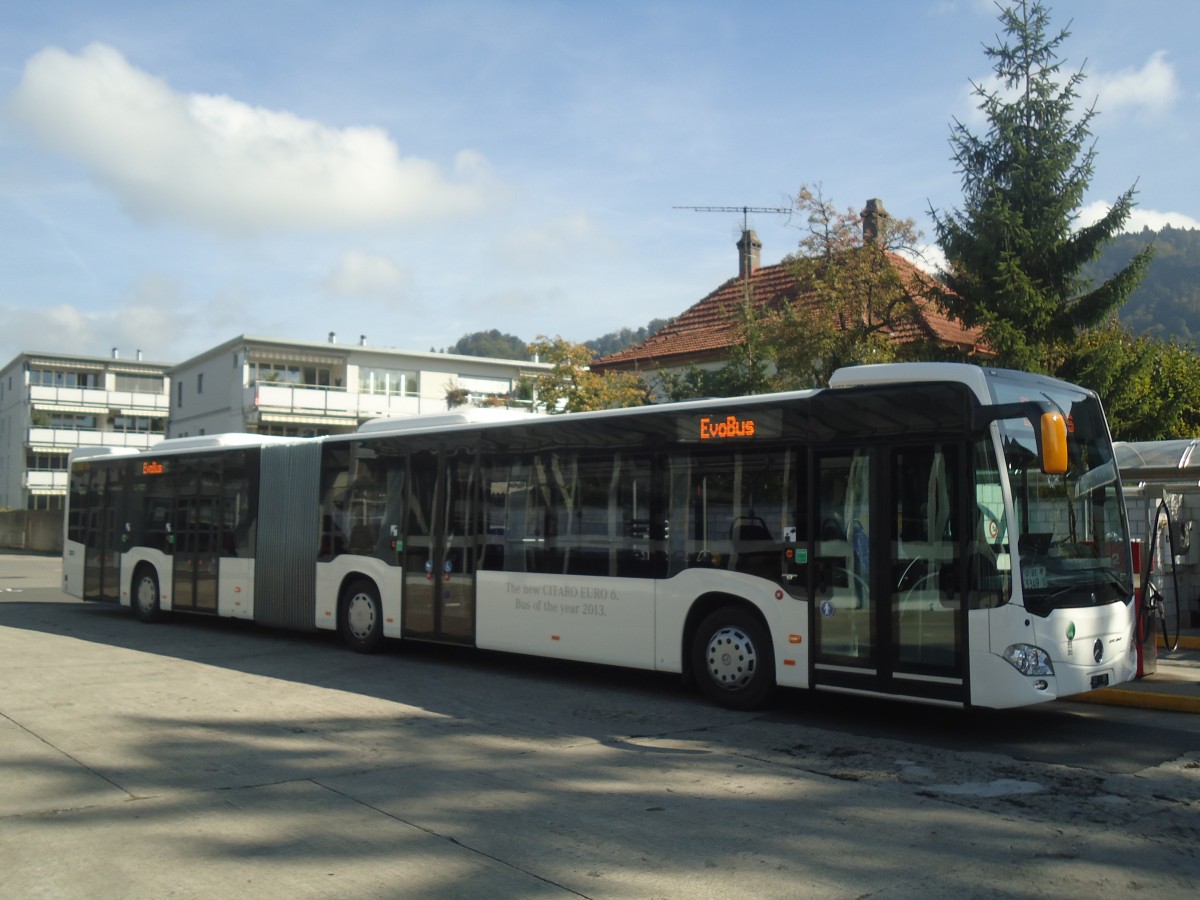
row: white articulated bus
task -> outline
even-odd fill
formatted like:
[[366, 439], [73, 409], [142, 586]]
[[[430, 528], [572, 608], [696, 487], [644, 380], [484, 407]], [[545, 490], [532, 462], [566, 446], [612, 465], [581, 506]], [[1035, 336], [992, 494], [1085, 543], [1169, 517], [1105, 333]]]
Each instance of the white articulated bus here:
[[83, 599], [117, 601], [145, 621], [176, 612], [240, 617], [271, 626], [336, 630], [356, 650], [372, 651], [388, 638], [456, 643], [488, 649], [686, 674], [710, 700], [738, 709], [761, 705], [776, 685], [999, 709], [1030, 704], [1122, 682], [1135, 673], [1131, 563], [1124, 502], [1104, 414], [1094, 393], [1053, 379], [957, 364], [912, 363], [842, 369], [828, 389], [554, 416], [468, 414], [369, 422], [354, 434], [286, 441], [237, 435], [169, 440], [138, 454], [79, 452], [73, 457], [64, 551], [64, 590]]

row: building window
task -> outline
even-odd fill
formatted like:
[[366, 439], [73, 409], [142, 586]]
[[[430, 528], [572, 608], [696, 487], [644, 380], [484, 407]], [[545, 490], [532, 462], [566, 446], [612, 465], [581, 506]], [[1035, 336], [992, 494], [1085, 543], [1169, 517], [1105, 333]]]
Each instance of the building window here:
[[92, 389], [99, 386], [99, 373], [92, 371], [84, 371], [32, 368], [29, 372], [29, 382], [31, 386]]
[[310, 387], [328, 387], [332, 384], [331, 370], [327, 367], [304, 366], [283, 364], [261, 363], [250, 363], [248, 367], [250, 383], [283, 384]]
[[367, 394], [401, 396], [417, 396], [419, 392], [419, 374], [415, 371], [379, 368], [363, 368], [359, 374], [359, 392]]
[[182, 407], [183, 403], [183, 383], [179, 382], [177, 385], [177, 407]]
[[197, 377], [196, 392], [200, 396], [203, 392], [204, 373], [198, 373]]
[[160, 394], [164, 393], [164, 381], [162, 376], [150, 374], [115, 373], [114, 390], [123, 392], [138, 393]]
[[512, 393], [512, 380], [504, 378], [492, 378], [481, 376], [458, 375], [456, 381], [456, 386], [467, 391], [471, 403], [478, 405], [486, 402], [489, 398], [506, 397]]
[[32, 471], [66, 471], [68, 457], [66, 453], [48, 453], [29, 451], [26, 455], [26, 469]]
[[99, 427], [96, 415], [89, 415], [37, 410], [33, 412], [35, 419], [33, 423], [34, 427], [45, 427], [68, 430], [95, 430]]
[[155, 418], [135, 416], [119, 415], [112, 418], [112, 431], [131, 433], [162, 434], [165, 429], [165, 421], [160, 418]]

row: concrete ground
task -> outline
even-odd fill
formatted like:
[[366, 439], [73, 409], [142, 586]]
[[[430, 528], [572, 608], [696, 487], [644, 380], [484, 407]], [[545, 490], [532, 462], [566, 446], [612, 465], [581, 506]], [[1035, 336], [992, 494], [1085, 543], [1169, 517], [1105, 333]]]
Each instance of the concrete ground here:
[[893, 740], [861, 739], [797, 725], [795, 717], [748, 716], [709, 707], [668, 679], [622, 674], [612, 687], [557, 665], [521, 666], [423, 647], [366, 658], [346, 652], [331, 636], [276, 633], [235, 622], [182, 620], [144, 627], [116, 607], [75, 602], [59, 593], [57, 558], [0, 556], [0, 895], [7, 897], [595, 897], [599, 898], [1127, 896], [1136, 892], [1191, 898], [1200, 890], [1196, 847], [1200, 845], [1200, 754], [1109, 774], [1015, 761], [986, 746], [967, 754]]

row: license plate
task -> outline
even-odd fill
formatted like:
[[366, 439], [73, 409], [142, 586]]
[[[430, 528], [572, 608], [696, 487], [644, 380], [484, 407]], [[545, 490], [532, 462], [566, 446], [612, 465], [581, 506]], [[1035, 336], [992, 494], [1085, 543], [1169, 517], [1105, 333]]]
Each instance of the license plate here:
[[1044, 589], [1048, 587], [1047, 571], [1044, 566], [1030, 565], [1022, 569], [1022, 582], [1024, 587], [1028, 589]]
[[1109, 674], [1095, 675], [1091, 679], [1091, 689], [1096, 689], [1109, 686]]

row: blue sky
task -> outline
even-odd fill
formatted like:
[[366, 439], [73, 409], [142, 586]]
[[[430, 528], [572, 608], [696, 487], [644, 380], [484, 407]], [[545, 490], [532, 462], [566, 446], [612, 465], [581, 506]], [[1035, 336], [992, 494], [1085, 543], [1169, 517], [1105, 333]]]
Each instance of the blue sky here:
[[[242, 333], [303, 340], [338, 340], [417, 350], [448, 347], [466, 332], [495, 328], [530, 340], [543, 333], [579, 341], [678, 314], [736, 272], [740, 214], [679, 211], [685, 205], [787, 206], [802, 184], [816, 185], [840, 207], [860, 209], [871, 196], [933, 237], [927, 209], [953, 210], [962, 199], [947, 140], [954, 117], [981, 129], [969, 85], [991, 75], [982, 48], [998, 31], [994, 4], [984, 0], [873, 0], [764, 2], [337, 2], [128, 2], [0, 2], [0, 364], [24, 350], [133, 355], [173, 363]], [[1139, 207], [1131, 227], [1200, 226], [1200, 190], [1194, 165], [1200, 143], [1200, 4], [1170, 0], [1062, 0], [1050, 3], [1055, 26], [1073, 25], [1062, 55], [1067, 69], [1084, 68], [1083, 98], [1096, 101], [1097, 166], [1082, 219], [1137, 182]], [[751, 215], [767, 264], [795, 249], [801, 233], [787, 215]]]

